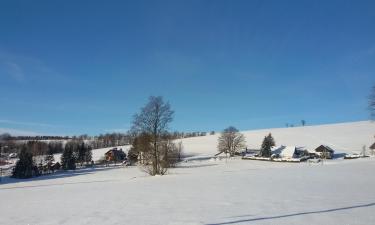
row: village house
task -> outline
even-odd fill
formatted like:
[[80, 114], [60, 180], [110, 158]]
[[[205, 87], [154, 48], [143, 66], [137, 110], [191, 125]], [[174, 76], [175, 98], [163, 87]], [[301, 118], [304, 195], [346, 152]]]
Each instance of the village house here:
[[326, 145], [321, 145], [315, 149], [315, 153], [316, 151], [318, 155], [322, 158], [328, 159], [332, 159], [334, 154], [334, 150], [333, 149]]
[[120, 149], [115, 148], [111, 149], [105, 153], [105, 157], [106, 161], [110, 162], [114, 161], [115, 162], [122, 161], [126, 159], [126, 153], [121, 149]]

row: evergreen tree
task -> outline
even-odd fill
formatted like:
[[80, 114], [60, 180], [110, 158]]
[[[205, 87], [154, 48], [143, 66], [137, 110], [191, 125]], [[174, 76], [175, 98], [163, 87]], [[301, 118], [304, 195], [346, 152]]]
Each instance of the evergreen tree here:
[[74, 153], [74, 145], [71, 143], [67, 143], [65, 147], [64, 151], [61, 157], [61, 165], [64, 170], [75, 170], [76, 168], [76, 157]]
[[91, 146], [87, 146], [86, 148], [85, 155], [85, 160], [86, 164], [90, 163], [92, 160], [92, 148]]
[[19, 158], [14, 169], [13, 170], [12, 177], [17, 178], [28, 178], [39, 175], [38, 169], [37, 168], [34, 163], [32, 152], [28, 151], [26, 146], [23, 146], [20, 153]]
[[51, 165], [54, 161], [53, 149], [51, 148], [49, 148], [46, 156], [45, 157], [45, 162], [48, 164], [46, 165]]
[[269, 135], [264, 138], [261, 148], [260, 155], [262, 157], [271, 157], [272, 151], [271, 153], [271, 149], [274, 145], [275, 147], [275, 142], [271, 134], [271, 132]]
[[85, 161], [87, 148], [86, 147], [83, 141], [79, 144], [78, 143], [77, 150], [78, 150], [77, 153], [77, 162], [82, 166]]

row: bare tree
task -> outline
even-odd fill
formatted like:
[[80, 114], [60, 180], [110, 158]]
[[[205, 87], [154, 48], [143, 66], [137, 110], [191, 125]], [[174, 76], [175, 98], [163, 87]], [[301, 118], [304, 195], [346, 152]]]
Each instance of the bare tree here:
[[134, 162], [139, 162], [139, 164], [147, 164], [146, 159], [152, 158], [148, 155], [152, 155], [150, 154], [152, 147], [152, 141], [151, 136], [145, 133], [139, 133], [134, 139], [132, 143], [132, 147], [129, 151], [128, 156], [131, 164], [136, 163]]
[[134, 117], [133, 125], [132, 129], [137, 133], [144, 133], [150, 135], [151, 139], [151, 149], [150, 153], [151, 159], [152, 170], [148, 171], [150, 175], [165, 174], [165, 169], [161, 163], [162, 160], [161, 153], [158, 148], [160, 144], [162, 137], [167, 136], [168, 128], [169, 123], [173, 120], [173, 115], [174, 113], [169, 104], [164, 102], [162, 96], [154, 97], [156, 96], [151, 96], [148, 103], [141, 109], [140, 113], [136, 114]]
[[227, 128], [221, 133], [221, 134], [218, 139], [218, 150], [220, 153], [223, 152], [226, 154], [230, 154], [230, 156], [236, 155], [234, 154], [245, 147], [245, 139], [244, 135], [239, 132], [235, 127], [231, 126]]

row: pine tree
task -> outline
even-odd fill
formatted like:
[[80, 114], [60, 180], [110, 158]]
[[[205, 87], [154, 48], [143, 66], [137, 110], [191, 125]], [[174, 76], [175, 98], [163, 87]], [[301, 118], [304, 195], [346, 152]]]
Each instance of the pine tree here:
[[89, 164], [92, 160], [92, 148], [91, 146], [87, 146], [86, 148], [85, 155], [85, 160], [86, 164]]
[[64, 170], [75, 170], [76, 168], [76, 158], [74, 152], [74, 145], [72, 144], [67, 143], [65, 147], [64, 151], [61, 157], [61, 165]]
[[82, 142], [79, 144], [78, 145], [77, 151], [78, 149], [77, 156], [77, 162], [80, 163], [81, 167], [83, 164], [84, 161], [85, 163], [86, 154], [86, 150], [87, 150], [85, 145], [84, 142]]
[[54, 161], [53, 149], [51, 148], [49, 148], [46, 156], [45, 157], [45, 162], [48, 164], [46, 165], [51, 165]]
[[27, 146], [23, 146], [20, 153], [19, 158], [14, 169], [13, 170], [12, 177], [17, 178], [28, 178], [39, 175], [38, 169], [37, 168], [33, 160], [33, 156], [31, 152], [27, 150]]
[[271, 149], [274, 145], [275, 147], [275, 142], [271, 134], [271, 132], [269, 135], [264, 138], [261, 148], [260, 155], [262, 157], [271, 157], [272, 151], [271, 153]]

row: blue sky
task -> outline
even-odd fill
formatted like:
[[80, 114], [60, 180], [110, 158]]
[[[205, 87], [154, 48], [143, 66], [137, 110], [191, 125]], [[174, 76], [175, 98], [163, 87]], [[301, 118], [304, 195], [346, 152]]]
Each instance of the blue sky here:
[[317, 124], [364, 120], [369, 118], [367, 107], [370, 88], [375, 82], [375, 1], [146, 1], [31, 1], [5, 0], [0, 3], [0, 132], [8, 130], [47, 134], [96, 134], [115, 131], [124, 131], [131, 126], [132, 116], [146, 103], [149, 95], [163, 95], [175, 111], [175, 117], [170, 129], [182, 131], [201, 131], [220, 130], [232, 124], [242, 130], [273, 127], [283, 127], [287, 123], [299, 124], [300, 119], [305, 119], [308, 124]]

